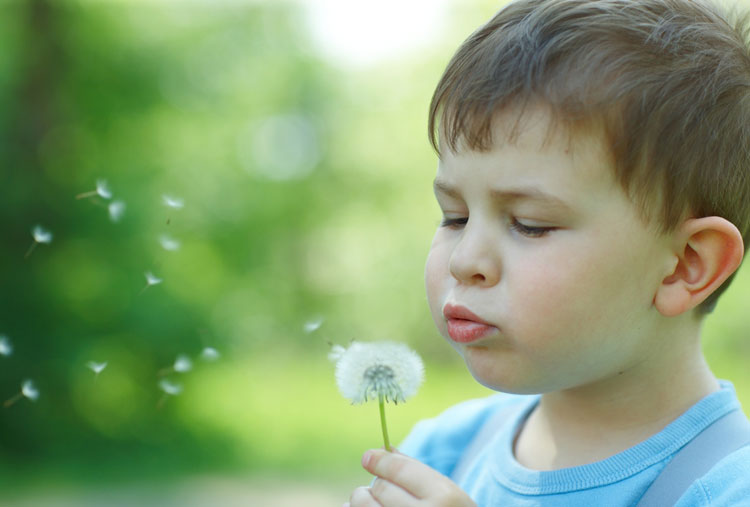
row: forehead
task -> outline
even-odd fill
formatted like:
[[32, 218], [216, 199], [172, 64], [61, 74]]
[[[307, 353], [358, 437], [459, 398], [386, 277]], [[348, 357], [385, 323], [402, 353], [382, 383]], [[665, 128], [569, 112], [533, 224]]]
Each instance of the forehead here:
[[478, 149], [468, 145], [465, 139], [459, 138], [455, 152], [441, 137], [441, 154], [438, 165], [438, 180], [443, 181], [451, 179], [450, 175], [459, 176], [455, 171], [475, 167], [495, 168], [492, 174], [500, 180], [509, 175], [531, 181], [542, 178], [550, 185], [577, 180], [581, 185], [595, 187], [601, 185], [611, 186], [615, 184], [615, 169], [613, 156], [607, 148], [603, 128], [598, 128], [593, 121], [574, 125], [570, 122], [560, 120], [551, 114], [548, 107], [536, 106], [521, 110], [513, 109], [502, 111], [493, 117], [491, 142], [487, 149]]

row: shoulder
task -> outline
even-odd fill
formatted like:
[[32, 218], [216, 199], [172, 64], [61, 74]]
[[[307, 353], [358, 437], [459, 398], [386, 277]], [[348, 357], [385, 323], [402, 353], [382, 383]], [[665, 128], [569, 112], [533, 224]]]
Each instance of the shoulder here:
[[450, 474], [457, 461], [479, 430], [487, 420], [503, 408], [520, 403], [529, 397], [504, 394], [498, 394], [487, 397], [469, 400], [450, 407], [436, 417], [418, 422], [404, 441], [399, 447], [399, 451], [417, 459], [446, 475]]
[[692, 484], [676, 505], [680, 507], [697, 506], [750, 506], [750, 445], [735, 451], [720, 461], [704, 476]]

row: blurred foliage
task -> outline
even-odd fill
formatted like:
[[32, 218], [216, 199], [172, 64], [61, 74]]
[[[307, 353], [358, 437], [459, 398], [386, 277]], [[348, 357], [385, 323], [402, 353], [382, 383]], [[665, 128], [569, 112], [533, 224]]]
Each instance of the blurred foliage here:
[[[18, 0], [0, 3], [0, 331], [14, 343], [13, 355], [0, 358], [0, 394], [4, 400], [18, 392], [22, 379], [33, 378], [42, 394], [36, 404], [24, 399], [0, 413], [0, 475], [4, 490], [19, 481], [157, 477], [215, 470], [279, 470], [288, 473], [335, 475], [356, 469], [362, 449], [379, 444], [375, 406], [352, 407], [336, 393], [332, 366], [326, 360], [329, 343], [382, 339], [411, 342], [428, 361], [426, 386], [415, 400], [390, 412], [394, 441], [404, 436], [413, 422], [466, 397], [484, 394], [433, 330], [423, 295], [422, 265], [439, 213], [432, 202], [431, 181], [435, 158], [426, 139], [426, 112], [432, 89], [455, 46], [498, 6], [486, 1], [456, 3], [440, 42], [418, 54], [362, 68], [343, 68], [321, 57], [311, 42], [300, 5], [286, 2], [169, 3]], [[750, 283], [742, 273], [707, 324], [707, 353], [718, 374], [735, 379], [742, 397], [750, 404], [746, 310]], [[184, 392], [165, 401], [157, 383], [179, 354], [189, 354], [195, 370], [166, 377], [184, 384]], [[106, 199], [75, 199], [103, 178], [127, 208], [117, 224], [109, 219]], [[52, 244], [41, 244], [25, 259], [36, 223], [53, 232]], [[198, 357], [206, 345], [218, 349], [222, 358], [209, 364]], [[182, 210], [163, 205], [164, 193], [185, 199]], [[109, 362], [97, 378], [85, 365], [91, 360]], [[166, 251], [159, 242], [164, 235], [181, 243], [178, 251]], [[323, 326], [306, 334], [304, 323], [322, 316]], [[147, 270], [165, 280], [146, 289]]]

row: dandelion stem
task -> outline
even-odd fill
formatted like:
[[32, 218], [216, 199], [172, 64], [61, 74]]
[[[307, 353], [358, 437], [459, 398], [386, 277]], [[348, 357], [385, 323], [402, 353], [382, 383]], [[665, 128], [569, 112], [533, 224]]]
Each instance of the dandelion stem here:
[[168, 393], [164, 393], [161, 398], [157, 401], [157, 405], [156, 406], [157, 410], [161, 410], [163, 407], [168, 397]]
[[97, 194], [97, 191], [95, 190], [91, 191], [90, 191], [78, 194], [77, 196], [76, 194], [76, 199], [81, 199], [89, 197], [91, 197]]
[[16, 395], [5, 401], [3, 407], [7, 408], [11, 406], [16, 402], [23, 396], [23, 395], [22, 391], [16, 394]]
[[37, 241], [33, 241], [31, 245], [27, 251], [24, 257], [24, 258], [28, 258], [31, 254], [35, 248], [37, 244]]
[[157, 376], [161, 376], [160, 377], [168, 375], [173, 372], [175, 371], [173, 366], [169, 366], [171, 367], [165, 367], [161, 369], [157, 372]]
[[391, 448], [388, 434], [386, 421], [385, 414], [385, 404], [384, 395], [381, 393], [379, 393], [379, 407], [381, 426], [384, 440], [384, 444], [386, 451], [391, 451]]

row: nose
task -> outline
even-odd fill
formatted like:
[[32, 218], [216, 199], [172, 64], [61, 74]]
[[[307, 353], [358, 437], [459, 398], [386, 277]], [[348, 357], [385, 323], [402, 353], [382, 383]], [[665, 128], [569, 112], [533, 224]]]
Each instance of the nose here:
[[492, 286], [500, 282], [501, 272], [498, 238], [480, 224], [469, 221], [464, 228], [450, 256], [449, 266], [452, 276], [462, 284], [484, 286]]

